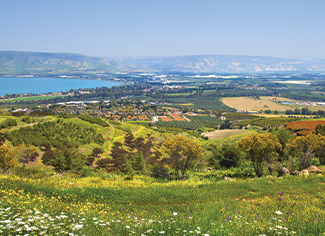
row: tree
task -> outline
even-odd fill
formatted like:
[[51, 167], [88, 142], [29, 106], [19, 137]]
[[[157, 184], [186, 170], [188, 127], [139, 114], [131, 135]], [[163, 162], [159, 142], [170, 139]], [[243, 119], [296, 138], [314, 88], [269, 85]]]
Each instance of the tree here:
[[146, 163], [142, 152], [136, 152], [132, 157], [131, 161], [132, 167], [136, 174], [146, 174]]
[[318, 141], [318, 135], [314, 134], [310, 134], [306, 136], [302, 136], [295, 139], [290, 146], [290, 150], [293, 157], [289, 157], [292, 161], [292, 167], [295, 161], [296, 162], [297, 162], [299, 170], [302, 170], [309, 167], [310, 163], [310, 161], [313, 157], [314, 155], [313, 151], [316, 149]]
[[322, 123], [318, 123], [320, 124], [317, 124], [316, 129], [316, 134], [318, 134], [325, 135], [325, 125], [322, 125]]
[[290, 115], [294, 114], [292, 110], [286, 110], [286, 115]]
[[0, 168], [5, 172], [7, 171], [14, 166], [16, 161], [14, 157], [14, 152], [6, 146], [2, 145], [1, 147], [0, 145]]
[[36, 147], [31, 145], [26, 146], [25, 144], [18, 145], [20, 146], [15, 147], [15, 155], [19, 161], [23, 164], [23, 168], [21, 176], [23, 176], [25, 167], [25, 165], [31, 162], [35, 161], [35, 160], [39, 155], [39, 153]]
[[301, 114], [304, 115], [311, 115], [312, 114], [312, 110], [311, 112], [307, 107], [305, 107], [301, 109]]
[[98, 158], [100, 153], [101, 155], [103, 153], [103, 149], [102, 151], [101, 149], [96, 147], [96, 149], [95, 147], [92, 151], [92, 154], [90, 154], [94, 157], [97, 157]]
[[232, 167], [238, 167], [243, 156], [243, 153], [239, 150], [236, 142], [231, 142], [229, 141], [225, 143], [220, 147], [218, 147], [213, 150], [212, 155], [209, 161], [209, 165], [216, 167], [214, 168], [223, 167], [229, 168]]
[[51, 150], [52, 147], [51, 144], [47, 143], [48, 142], [44, 142], [40, 144], [40, 148], [41, 150], [47, 152], [45, 151]]
[[82, 169], [85, 164], [86, 160], [86, 156], [80, 153], [78, 149], [71, 146], [72, 145], [66, 144], [64, 144], [57, 147], [53, 154], [53, 158], [49, 161], [49, 164], [53, 166], [56, 172], [59, 173], [68, 170], [76, 170], [78, 171]]
[[316, 136], [318, 137], [318, 141], [315, 146], [315, 155], [319, 160], [320, 164], [323, 165], [325, 164], [325, 136], [321, 135]]
[[0, 133], [0, 146], [5, 144], [5, 140], [6, 141], [3, 137], [3, 133]]
[[[174, 138], [169, 138], [164, 142], [163, 147], [168, 155], [169, 155], [170, 160], [176, 172], [178, 178], [183, 179], [185, 180], [185, 176], [186, 172], [190, 165], [192, 165], [195, 160], [199, 158], [203, 158], [203, 154], [202, 147], [193, 140], [189, 138], [182, 136], [177, 136]], [[179, 171], [181, 171], [181, 176], [179, 176]]]
[[49, 165], [50, 160], [52, 160], [54, 156], [54, 154], [53, 150], [50, 149], [46, 151], [45, 152], [42, 157], [41, 159], [42, 159], [43, 164], [48, 165]]
[[277, 137], [278, 136], [268, 133], [255, 133], [241, 139], [238, 143], [238, 147], [246, 153], [248, 159], [252, 161], [255, 172], [258, 177], [261, 177], [263, 174], [263, 169], [266, 163], [269, 163], [275, 160], [275, 158], [273, 158], [277, 156], [276, 150], [277, 152], [282, 146]]
[[292, 132], [289, 130], [285, 128], [280, 128], [276, 127], [276, 128], [271, 130], [270, 133], [277, 135], [278, 139], [282, 146], [282, 149], [279, 150], [280, 157], [284, 157], [286, 154], [287, 148], [287, 144], [291, 143], [295, 136], [293, 136]]

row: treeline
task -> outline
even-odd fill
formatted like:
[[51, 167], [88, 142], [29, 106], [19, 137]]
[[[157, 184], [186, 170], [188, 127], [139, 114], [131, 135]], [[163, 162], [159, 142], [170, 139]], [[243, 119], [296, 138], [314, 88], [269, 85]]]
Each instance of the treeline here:
[[109, 124], [100, 118], [99, 117], [95, 117], [88, 115], [79, 115], [78, 118], [88, 122], [92, 124], [97, 124], [103, 127], [109, 127]]
[[95, 99], [93, 98], [100, 99], [119, 99], [126, 96], [143, 96], [144, 94], [143, 90], [152, 87], [149, 85], [128, 85], [124, 86], [114, 86], [110, 88], [104, 87], [93, 89], [85, 89], [85, 91], [89, 91], [91, 93], [80, 93], [79, 90], [71, 90], [71, 92], [75, 92], [75, 95], [73, 96], [57, 97], [52, 99], [40, 100], [36, 101], [32, 100], [24, 101], [23, 100], [17, 101], [12, 100], [0, 101], [0, 105], [29, 105], [40, 104], [57, 103], [71, 101], [85, 101]]
[[105, 141], [102, 135], [93, 128], [82, 128], [76, 124], [64, 122], [61, 120], [56, 120], [58, 121], [53, 121], [41, 123], [31, 126], [26, 127], [22, 127], [17, 130], [12, 130], [14, 131], [4, 133], [4, 137], [10, 141], [15, 147], [21, 144], [31, 145], [40, 147], [42, 143], [49, 143], [52, 147], [56, 147], [61, 144], [68, 143], [72, 143], [84, 145], [85, 144], [89, 144], [93, 142], [102, 145]]
[[227, 113], [223, 115], [227, 120], [232, 121], [236, 120], [240, 120], [253, 119], [258, 117], [256, 116], [251, 114], [243, 113]]
[[17, 121], [18, 120], [9, 118], [5, 120], [0, 123], [0, 128], [9, 128], [15, 126], [17, 126]]
[[250, 124], [250, 125], [254, 125], [266, 128], [271, 127], [277, 127], [282, 126], [287, 123], [295, 121], [301, 118], [295, 118], [277, 117], [270, 117], [268, 118], [256, 118], [244, 121], [237, 123], [237, 125], [246, 126]]

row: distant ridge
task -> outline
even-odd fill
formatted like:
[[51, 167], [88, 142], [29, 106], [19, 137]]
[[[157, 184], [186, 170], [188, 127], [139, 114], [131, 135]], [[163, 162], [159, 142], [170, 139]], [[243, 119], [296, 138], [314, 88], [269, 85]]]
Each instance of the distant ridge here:
[[190, 55], [186, 56], [173, 56], [151, 57], [128, 57], [112, 58], [110, 59], [125, 63], [129, 63], [136, 67], [140, 67], [162, 71], [181, 71], [204, 72], [216, 72], [239, 73], [264, 72], [320, 72], [325, 71], [325, 60], [310, 60], [306, 61], [298, 59], [289, 59], [272, 57], [254, 56], [212, 55]]
[[61, 73], [66, 71], [73, 72], [120, 72], [143, 71], [170, 71], [193, 72], [226, 73], [237, 73], [298, 72], [325, 72], [325, 59], [307, 60], [257, 56], [214, 55], [199, 55], [177, 56], [129, 57], [92, 57], [80, 54], [66, 53], [25, 52], [15, 51], [0, 51], [0, 73], [16, 74], [27, 73]]
[[125, 68], [119, 68], [118, 62], [111, 62], [105, 58], [97, 57], [91, 57], [80, 54], [66, 53], [56, 53], [34, 52], [6, 51], [0, 51], [0, 72], [5, 73], [43, 72], [47, 72], [51, 71], [55, 72], [62, 71], [78, 71], [93, 70], [97, 70], [101, 69], [106, 71], [122, 69], [123, 70]]

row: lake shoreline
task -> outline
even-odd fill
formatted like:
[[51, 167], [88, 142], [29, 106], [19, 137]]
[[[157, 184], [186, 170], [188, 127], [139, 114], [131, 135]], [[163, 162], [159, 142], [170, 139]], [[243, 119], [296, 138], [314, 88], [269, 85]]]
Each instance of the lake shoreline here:
[[108, 87], [119, 86], [123, 84], [123, 83], [115, 81], [109, 80], [82, 79], [68, 78], [52, 78], [30, 77], [0, 77], [0, 81], [1, 85], [0, 90], [0, 96], [4, 96], [7, 94], [11, 95], [18, 94], [22, 94], [26, 95], [30, 94], [39, 95], [55, 93], [62, 93], [67, 92], [71, 90], [86, 89], [93, 89], [97, 87]]

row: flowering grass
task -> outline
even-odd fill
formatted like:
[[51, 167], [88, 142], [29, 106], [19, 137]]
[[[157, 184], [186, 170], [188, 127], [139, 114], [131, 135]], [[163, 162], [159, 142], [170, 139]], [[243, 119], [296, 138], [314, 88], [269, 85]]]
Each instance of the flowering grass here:
[[[307, 178], [292, 176], [281, 179], [257, 179], [237, 180], [237, 182], [228, 182], [221, 180], [206, 179], [195, 185], [190, 181], [157, 181], [144, 178], [141, 180], [146, 184], [142, 186], [129, 186], [115, 176], [103, 181], [118, 182], [112, 187], [92, 187], [91, 179], [87, 179], [88, 187], [84, 179], [55, 179], [57, 185], [51, 182], [53, 178], [44, 179], [43, 182], [11, 176], [0, 176], [0, 235], [130, 235], [239, 235], [323, 235], [325, 231], [325, 191], [324, 187], [325, 179], [322, 175], [313, 175]], [[74, 185], [64, 186], [68, 180]], [[46, 180], [50, 181], [45, 187]]]

